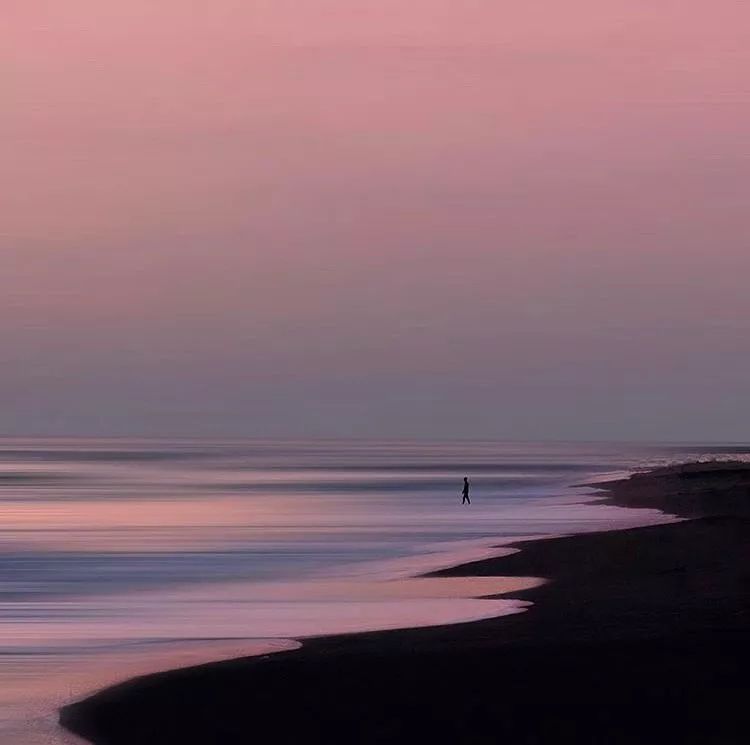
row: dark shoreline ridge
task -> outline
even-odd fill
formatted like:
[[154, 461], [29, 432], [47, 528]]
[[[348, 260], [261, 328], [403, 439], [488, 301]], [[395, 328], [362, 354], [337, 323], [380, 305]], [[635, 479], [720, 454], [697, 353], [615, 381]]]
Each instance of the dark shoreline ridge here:
[[745, 743], [750, 719], [745, 695], [749, 673], [750, 463], [709, 463], [660, 469], [598, 486], [606, 499], [624, 506], [652, 507], [692, 519], [677, 523], [520, 543], [521, 553], [467, 564], [436, 573], [443, 576], [515, 575], [548, 577], [550, 583], [512, 596], [535, 602], [528, 613], [457, 625], [322, 638], [306, 641], [301, 650], [160, 673], [128, 681], [61, 709], [62, 725], [98, 745], [232, 745], [244, 743], [410, 743], [414, 742], [609, 745], [624, 743], [643, 745]]

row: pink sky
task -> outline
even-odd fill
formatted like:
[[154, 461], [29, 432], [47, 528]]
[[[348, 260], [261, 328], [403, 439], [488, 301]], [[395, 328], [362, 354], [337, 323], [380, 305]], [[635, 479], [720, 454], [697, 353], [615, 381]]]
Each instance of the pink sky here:
[[1, 41], [3, 116], [0, 125], [6, 191], [1, 204], [0, 332], [4, 361], [0, 374], [0, 431], [79, 433], [454, 435], [746, 439], [750, 410], [745, 387], [750, 374], [748, 246], [750, 5], [726, 0], [578, 0], [529, 3], [491, 0], [291, 0], [187, 2], [183, 0], [9, 1]]

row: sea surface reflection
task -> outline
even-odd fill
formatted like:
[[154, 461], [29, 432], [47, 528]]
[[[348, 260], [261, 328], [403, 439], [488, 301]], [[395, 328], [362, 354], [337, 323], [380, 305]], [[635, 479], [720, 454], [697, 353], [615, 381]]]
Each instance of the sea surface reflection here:
[[[517, 580], [488, 592], [477, 580], [458, 582], [408, 579], [421, 572], [485, 555], [517, 537], [606, 529], [658, 519], [655, 514], [584, 503], [590, 490], [571, 486], [606, 474], [703, 454], [722, 452], [722, 448], [479, 442], [310, 442], [0, 439], [0, 738], [21, 745], [67, 741], [54, 726], [54, 707], [102, 684], [160, 668], [295, 646], [292, 639], [318, 634], [452, 622], [522, 611], [525, 605], [511, 599]], [[472, 507], [460, 505], [461, 479], [466, 474], [472, 479]], [[508, 599], [478, 599], [501, 591], [510, 592]]]

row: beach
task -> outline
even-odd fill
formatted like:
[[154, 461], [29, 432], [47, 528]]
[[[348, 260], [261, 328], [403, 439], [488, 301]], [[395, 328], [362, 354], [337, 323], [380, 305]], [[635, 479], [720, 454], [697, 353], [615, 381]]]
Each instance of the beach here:
[[615, 504], [663, 509], [686, 518], [680, 522], [517, 543], [518, 553], [465, 564], [435, 573], [442, 577], [516, 576], [545, 578], [547, 582], [511, 596], [534, 604], [524, 613], [480, 621], [427, 628], [357, 634], [306, 640], [299, 650], [154, 674], [127, 682], [61, 709], [61, 724], [98, 745], [254, 742], [409, 742], [427, 740], [443, 742], [580, 743], [744, 743], [749, 719], [744, 702], [748, 657], [748, 587], [750, 472], [745, 464], [700, 464], [689, 468], [669, 467], [601, 486], [601, 498]]
[[[593, 489], [576, 485], [690, 457], [698, 446], [472, 441], [249, 440], [114, 438], [0, 438], [0, 742], [16, 745], [68, 745], [81, 742], [58, 725], [58, 708], [121, 682], [160, 671], [297, 648], [314, 637], [463, 623], [523, 612], [531, 603], [514, 595], [545, 580], [528, 577], [424, 577], [437, 570], [517, 551], [506, 544], [537, 537], [618, 529], [671, 520], [659, 510], [589, 502]], [[460, 485], [465, 474], [471, 475], [473, 504], [461, 506]], [[725, 445], [702, 445], [699, 452], [710, 457], [730, 457]]]

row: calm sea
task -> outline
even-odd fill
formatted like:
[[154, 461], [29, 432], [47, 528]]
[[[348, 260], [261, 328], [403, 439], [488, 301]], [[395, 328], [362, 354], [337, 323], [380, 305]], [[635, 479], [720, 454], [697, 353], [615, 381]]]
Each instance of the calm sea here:
[[[514, 600], [480, 600], [453, 587], [403, 582], [415, 573], [488, 554], [493, 546], [513, 538], [636, 525], [659, 519], [654, 513], [581, 503], [591, 491], [573, 485], [653, 464], [710, 455], [748, 452], [744, 448], [476, 442], [320, 441], [311, 442], [103, 440], [5, 440], [0, 446], [0, 741], [22, 745], [73, 741], [54, 726], [55, 707], [100, 685], [155, 669], [294, 646], [292, 639], [323, 633], [439, 623], [480, 618], [522, 609]], [[460, 489], [464, 474], [472, 481], [472, 506], [461, 506]]]

